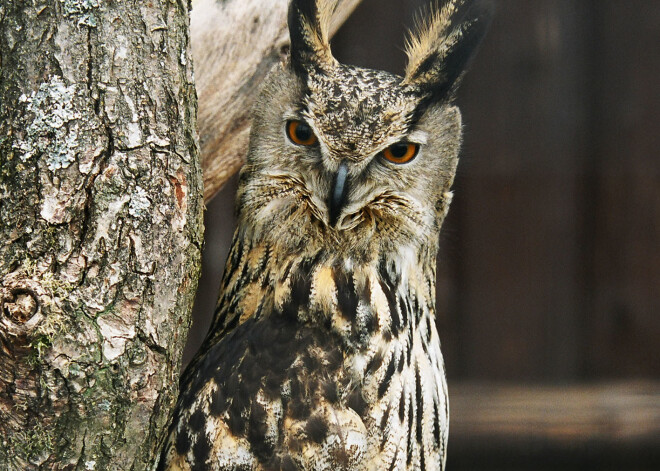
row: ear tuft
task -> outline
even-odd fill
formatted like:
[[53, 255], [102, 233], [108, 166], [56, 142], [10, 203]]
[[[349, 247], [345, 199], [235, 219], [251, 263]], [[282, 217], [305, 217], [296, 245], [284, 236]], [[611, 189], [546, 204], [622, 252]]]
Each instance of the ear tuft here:
[[440, 8], [435, 8], [430, 12], [422, 12], [415, 32], [410, 33], [407, 41], [406, 50], [408, 61], [405, 77], [405, 83], [417, 85], [429, 91], [435, 100], [444, 99], [455, 91], [459, 83], [487, 30], [493, 14], [493, 2], [482, 0], [449, 0]]
[[312, 69], [326, 69], [337, 63], [331, 54], [329, 39], [329, 31], [330, 21], [337, 4], [336, 0], [292, 0], [289, 7], [288, 22], [291, 44], [291, 63], [295, 71], [300, 74], [305, 75]]

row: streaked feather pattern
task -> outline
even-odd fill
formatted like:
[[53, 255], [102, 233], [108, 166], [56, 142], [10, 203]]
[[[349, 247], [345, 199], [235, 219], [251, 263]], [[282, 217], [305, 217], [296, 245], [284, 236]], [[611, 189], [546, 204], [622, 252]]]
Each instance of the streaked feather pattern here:
[[[475, 44], [474, 24], [480, 22], [468, 0], [452, 0], [432, 15], [419, 37], [409, 41], [410, 66], [406, 77], [339, 64], [331, 56], [327, 32], [333, 1], [292, 0], [288, 17], [292, 44], [290, 63], [276, 67], [266, 81], [254, 112], [247, 164], [242, 168], [238, 194], [239, 221], [225, 269], [214, 320], [204, 345], [181, 379], [181, 392], [158, 470], [238, 470], [329, 471], [406, 470], [435, 471], [444, 469], [448, 431], [448, 401], [443, 361], [435, 321], [435, 267], [440, 227], [448, 210], [461, 140], [461, 117], [450, 95]], [[400, 142], [416, 144], [420, 151], [409, 163], [398, 165], [384, 159], [382, 150]], [[286, 137], [290, 120], [305, 123], [316, 138], [314, 145], [299, 145]], [[330, 203], [340, 171], [342, 198], [335, 217], [330, 217]]]

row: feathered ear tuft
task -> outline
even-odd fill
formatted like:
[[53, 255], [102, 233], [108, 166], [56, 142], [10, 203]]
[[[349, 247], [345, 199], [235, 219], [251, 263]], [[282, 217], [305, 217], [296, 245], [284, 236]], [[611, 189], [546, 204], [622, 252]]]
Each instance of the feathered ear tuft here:
[[468, 66], [487, 30], [493, 14], [493, 2], [482, 0], [448, 0], [442, 8], [435, 8], [427, 14], [420, 15], [416, 31], [409, 34], [406, 47], [408, 62], [405, 77], [405, 83], [417, 85], [427, 90], [432, 94], [434, 101], [444, 99], [454, 92]]
[[329, 31], [330, 21], [337, 4], [336, 0], [292, 0], [289, 7], [288, 22], [291, 44], [291, 63], [295, 71], [300, 74], [305, 75], [312, 69], [326, 69], [337, 63], [331, 54], [329, 39]]

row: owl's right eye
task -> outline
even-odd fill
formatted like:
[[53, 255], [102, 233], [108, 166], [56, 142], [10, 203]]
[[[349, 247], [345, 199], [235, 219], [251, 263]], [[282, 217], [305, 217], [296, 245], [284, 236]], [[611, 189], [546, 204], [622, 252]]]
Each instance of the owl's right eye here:
[[293, 143], [302, 146], [311, 146], [317, 143], [317, 138], [309, 125], [302, 121], [296, 120], [289, 120], [286, 125], [287, 136]]

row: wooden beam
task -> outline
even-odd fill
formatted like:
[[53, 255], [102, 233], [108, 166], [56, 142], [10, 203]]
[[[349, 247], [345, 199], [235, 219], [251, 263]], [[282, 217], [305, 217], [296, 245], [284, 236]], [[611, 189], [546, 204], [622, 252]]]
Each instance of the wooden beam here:
[[450, 461], [454, 460], [455, 468], [465, 467], [469, 461], [475, 470], [478, 463], [507, 463], [511, 466], [529, 461], [541, 466], [545, 463], [569, 465], [579, 462], [605, 460], [611, 463], [619, 459], [640, 466], [660, 464], [660, 382], [617, 382], [563, 386], [532, 386], [513, 384], [466, 383], [450, 384], [451, 410], [450, 439]]

